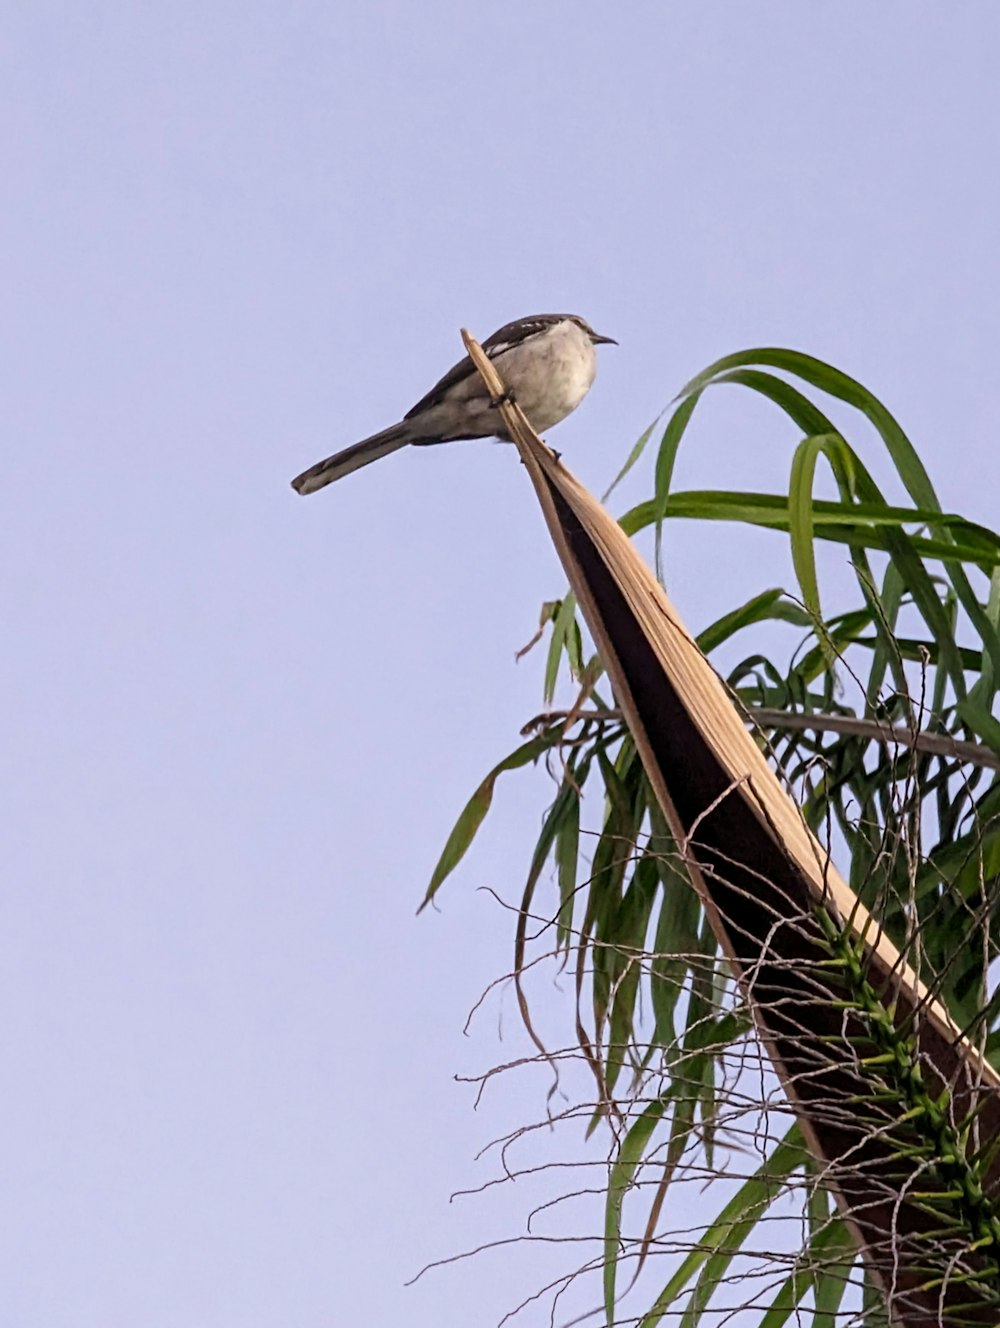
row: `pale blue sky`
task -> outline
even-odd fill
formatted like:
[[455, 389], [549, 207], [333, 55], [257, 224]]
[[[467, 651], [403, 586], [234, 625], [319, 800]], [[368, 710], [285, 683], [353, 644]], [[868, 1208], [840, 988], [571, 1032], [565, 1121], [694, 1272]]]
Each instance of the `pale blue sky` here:
[[[466, 1010], [509, 962], [511, 921], [477, 886], [516, 898], [546, 789], [541, 779], [504, 786], [493, 823], [434, 914], [413, 913], [458, 807], [539, 704], [539, 660], [512, 661], [561, 579], [525, 478], [507, 448], [469, 445], [405, 452], [304, 502], [287, 485], [303, 466], [398, 417], [458, 355], [460, 324], [483, 336], [512, 316], [557, 308], [580, 312], [622, 344], [605, 349], [591, 398], [552, 438], [584, 482], [602, 488], [648, 421], [704, 363], [745, 345], [789, 344], [836, 362], [877, 390], [910, 428], [948, 505], [996, 525], [998, 17], [993, 3], [588, 3], [548, 0], [503, 3], [64, 3], [7, 1], [0, 16], [0, 370], [5, 470], [0, 502], [3, 579], [3, 902], [0, 921], [0, 1328], [316, 1328], [363, 1323], [489, 1325], [574, 1256], [554, 1247], [490, 1255], [402, 1287], [424, 1262], [522, 1228], [529, 1186], [448, 1204], [448, 1195], [493, 1173], [472, 1158], [493, 1135], [544, 1114], [544, 1076], [495, 1086], [479, 1111], [454, 1079], [520, 1050], [512, 1004], [494, 1004], [463, 1038]], [[795, 440], [764, 409], [734, 395], [711, 402], [679, 465], [684, 486], [781, 487]], [[707, 552], [721, 534], [677, 527], [667, 543], [670, 586], [694, 629], [761, 585], [791, 580], [781, 542], [725, 532], [726, 564]], [[569, 995], [547, 988], [549, 1027], [567, 1030]], [[538, 1305], [518, 1322], [548, 1322]]]

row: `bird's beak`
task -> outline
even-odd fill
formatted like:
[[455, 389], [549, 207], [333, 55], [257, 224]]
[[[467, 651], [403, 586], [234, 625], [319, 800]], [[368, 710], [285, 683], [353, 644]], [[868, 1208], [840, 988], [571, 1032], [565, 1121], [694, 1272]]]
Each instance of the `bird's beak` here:
[[592, 333], [591, 336], [592, 343], [597, 344], [611, 344], [618, 345], [618, 343], [615, 339], [594, 333]]

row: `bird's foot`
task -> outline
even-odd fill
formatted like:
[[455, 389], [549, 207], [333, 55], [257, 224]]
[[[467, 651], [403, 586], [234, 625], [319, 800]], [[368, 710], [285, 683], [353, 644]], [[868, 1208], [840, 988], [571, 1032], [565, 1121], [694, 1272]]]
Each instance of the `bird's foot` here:
[[513, 390], [508, 388], [502, 394], [490, 398], [490, 404], [492, 408], [497, 409], [503, 405], [512, 405], [516, 404], [516, 398]]

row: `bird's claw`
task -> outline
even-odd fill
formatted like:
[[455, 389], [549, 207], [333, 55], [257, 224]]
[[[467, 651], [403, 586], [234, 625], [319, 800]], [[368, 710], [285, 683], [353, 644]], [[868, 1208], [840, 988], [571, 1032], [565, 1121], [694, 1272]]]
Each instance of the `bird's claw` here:
[[516, 398], [514, 392], [508, 388], [499, 395], [490, 398], [490, 404], [492, 408], [497, 409], [503, 405], [512, 405], [516, 404]]

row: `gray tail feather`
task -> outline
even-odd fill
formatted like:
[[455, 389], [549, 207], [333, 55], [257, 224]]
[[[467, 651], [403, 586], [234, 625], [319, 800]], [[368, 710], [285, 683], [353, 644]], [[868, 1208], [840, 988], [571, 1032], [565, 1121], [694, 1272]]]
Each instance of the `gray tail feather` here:
[[292, 481], [292, 487], [301, 495], [310, 494], [330, 483], [410, 443], [413, 438], [412, 426], [404, 421], [356, 443], [336, 453], [306, 470]]

